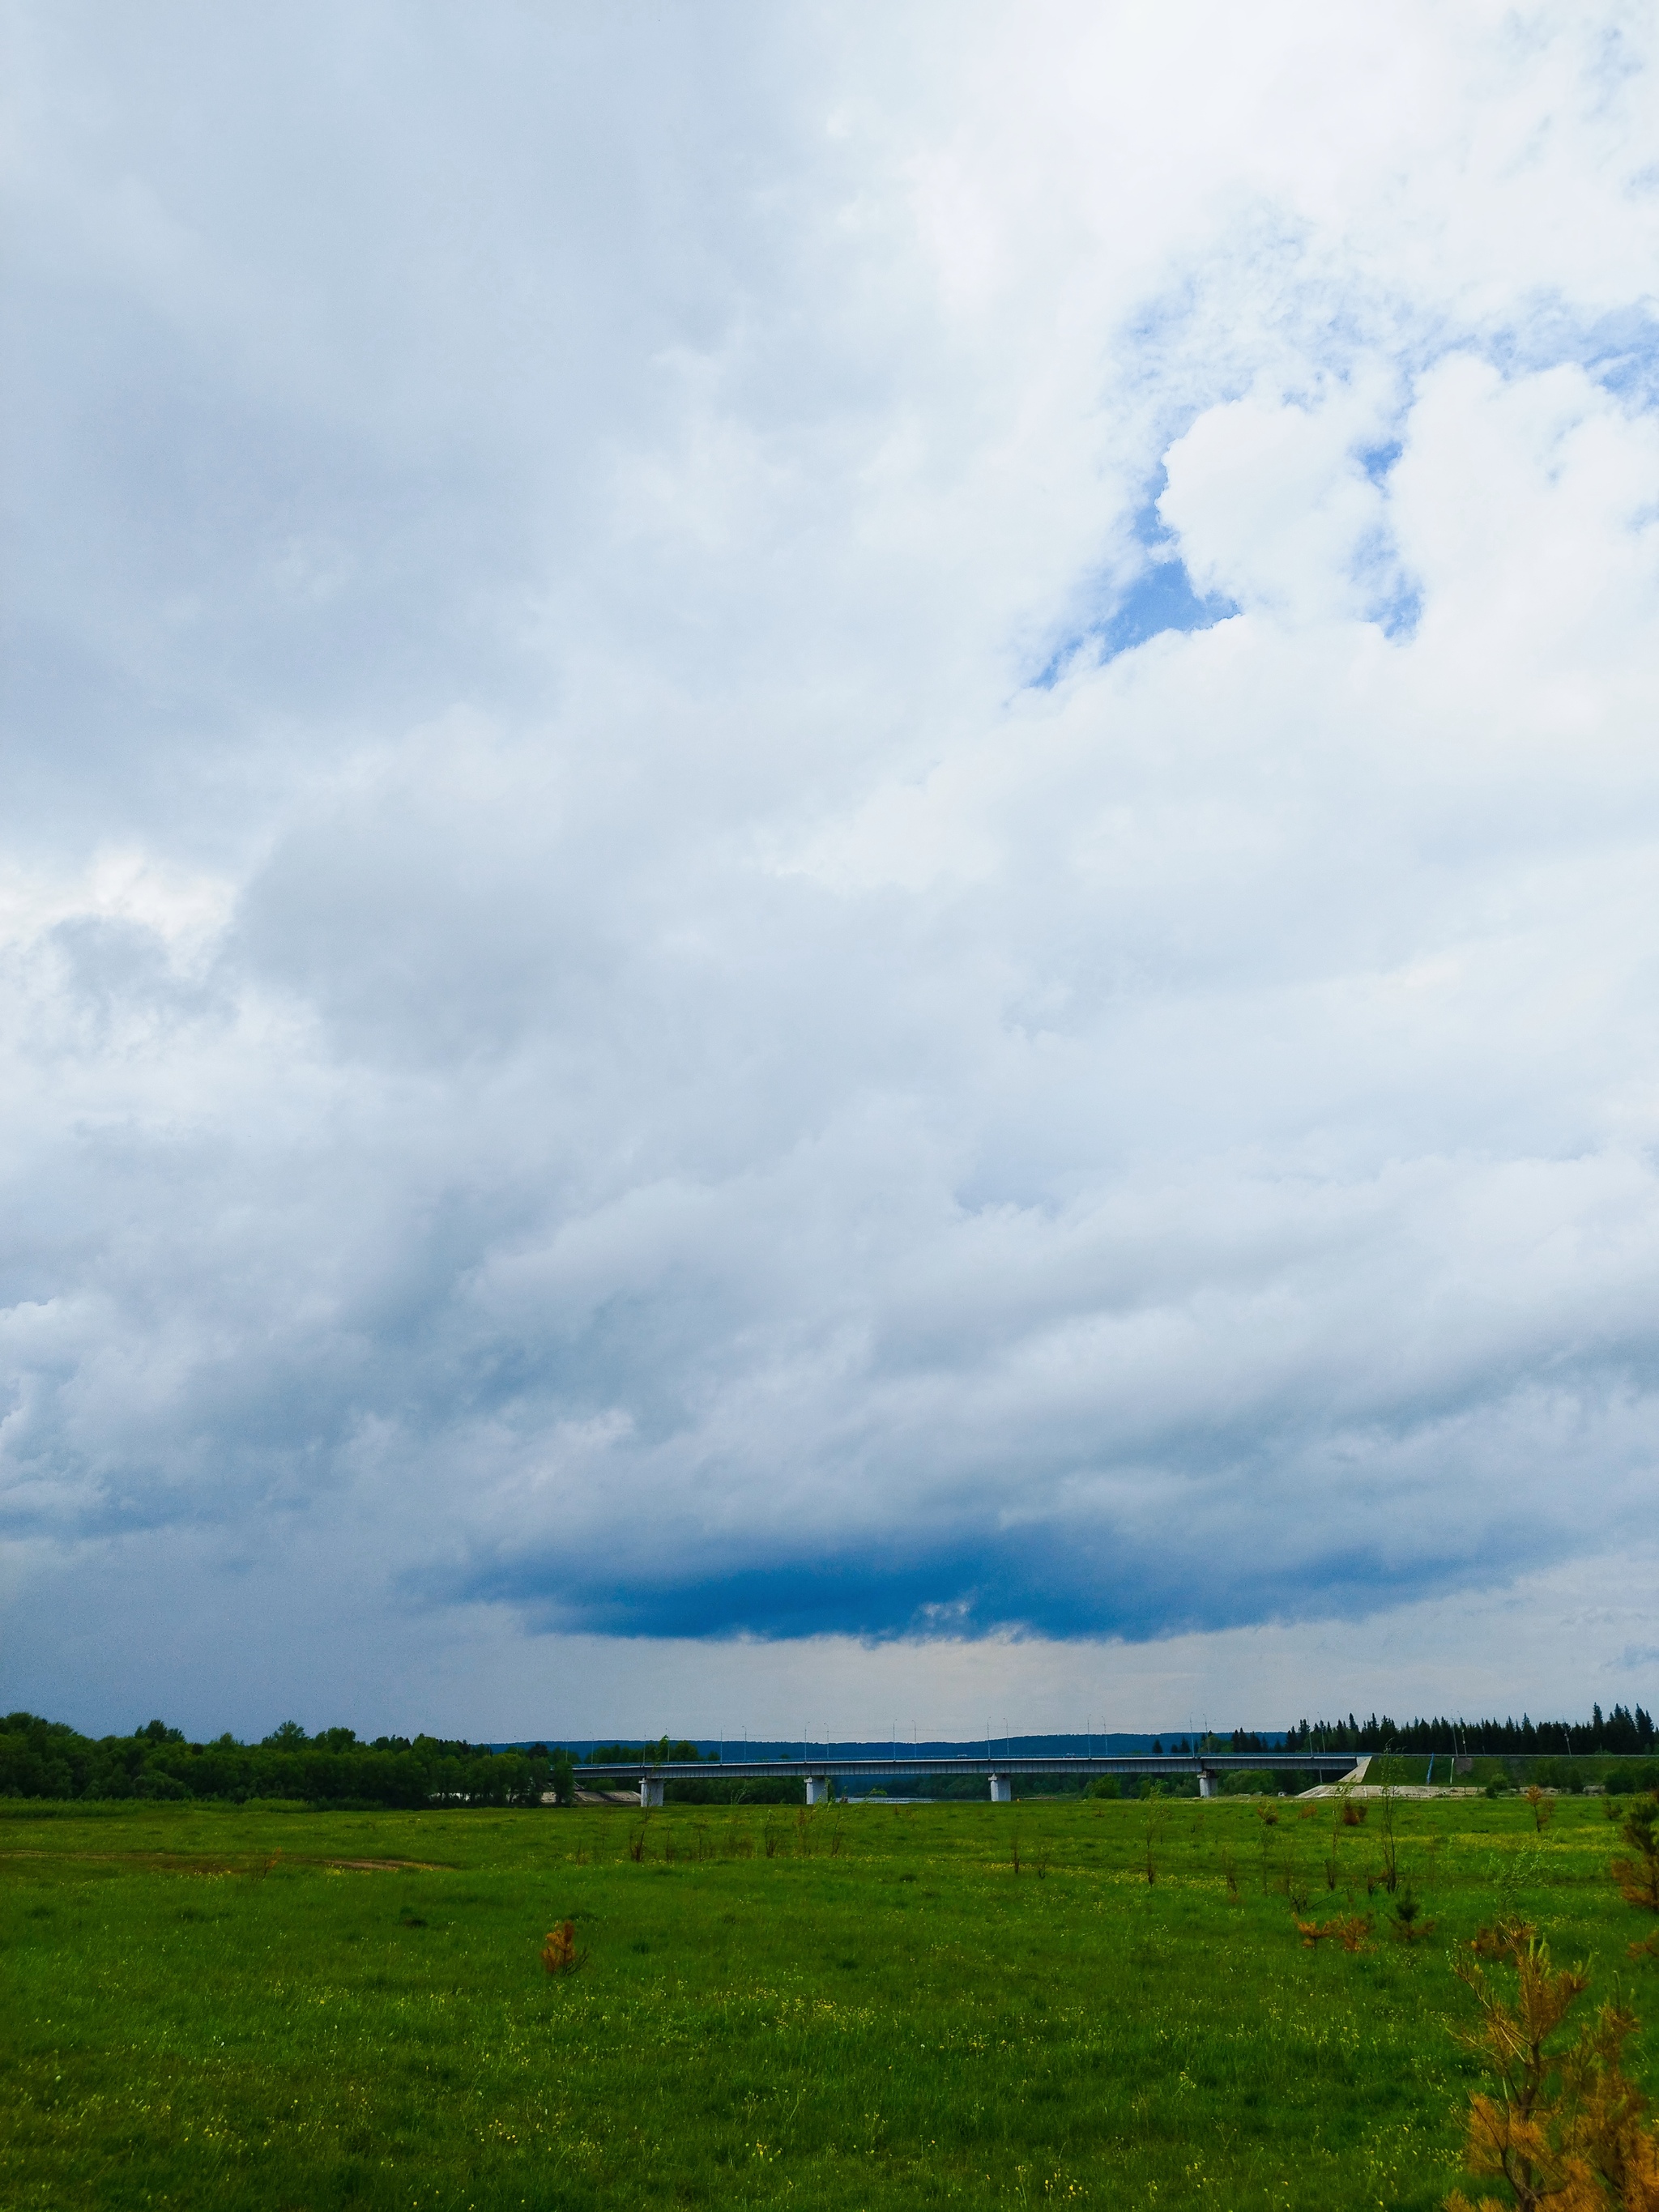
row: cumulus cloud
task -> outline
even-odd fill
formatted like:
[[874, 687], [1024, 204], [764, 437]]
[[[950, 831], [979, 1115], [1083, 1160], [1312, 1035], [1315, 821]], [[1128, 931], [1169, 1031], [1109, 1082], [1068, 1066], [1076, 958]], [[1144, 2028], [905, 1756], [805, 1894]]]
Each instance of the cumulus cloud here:
[[[480, 1620], [551, 1638], [1161, 1638], [1385, 1613], [1632, 1550], [1652, 1522], [1659, 1416], [1655, 710], [1659, 570], [1652, 25], [1629, 9], [1317, 11], [882, 10], [547, 18], [504, 4], [479, 11], [292, 10], [279, 27], [178, 5], [131, 27], [70, 8], [15, 15], [11, 771], [0, 915], [9, 1218], [0, 1285], [0, 1499], [12, 1578], [47, 1645], [66, 1577], [135, 1607], [134, 1559], [189, 1561], [167, 1602], [210, 1627], [250, 1573], [465, 1652]], [[62, 1679], [97, 1664], [64, 1628]]]

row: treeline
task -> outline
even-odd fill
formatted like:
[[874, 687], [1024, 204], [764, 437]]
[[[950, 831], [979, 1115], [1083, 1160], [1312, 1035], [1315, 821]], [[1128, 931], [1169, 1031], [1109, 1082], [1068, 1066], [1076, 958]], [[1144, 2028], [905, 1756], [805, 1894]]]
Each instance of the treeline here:
[[[598, 1766], [640, 1763], [701, 1763], [705, 1756], [694, 1743], [684, 1740], [672, 1740], [666, 1735], [650, 1742], [626, 1744], [619, 1742], [592, 1747], [581, 1763]], [[719, 1763], [709, 1754], [710, 1763]]]
[[500, 1751], [457, 1740], [383, 1736], [364, 1744], [349, 1728], [333, 1728], [313, 1735], [289, 1722], [257, 1744], [244, 1744], [227, 1734], [209, 1743], [192, 1743], [158, 1718], [131, 1735], [89, 1738], [64, 1725], [19, 1711], [0, 1719], [0, 1796], [70, 1800], [289, 1800], [338, 1809], [463, 1805], [504, 1807], [573, 1802], [574, 1767], [568, 1753], [543, 1745]]
[[1286, 1735], [1286, 1748], [1318, 1751], [1408, 1752], [1455, 1751], [1459, 1753], [1584, 1755], [1595, 1753], [1640, 1754], [1656, 1747], [1654, 1720], [1638, 1704], [1632, 1711], [1618, 1704], [1606, 1716], [1596, 1704], [1589, 1723], [1521, 1720], [1420, 1718], [1401, 1724], [1385, 1716], [1361, 1723], [1351, 1713], [1346, 1722], [1301, 1722]]
[[[523, 1807], [573, 1803], [584, 1766], [648, 1762], [702, 1764], [708, 1775], [670, 1781], [665, 1792], [671, 1802], [713, 1804], [799, 1802], [799, 1780], [722, 1777], [718, 1759], [681, 1740], [596, 1747], [579, 1763], [568, 1750], [544, 1744], [502, 1748], [428, 1736], [381, 1736], [364, 1743], [343, 1726], [310, 1735], [291, 1721], [254, 1745], [225, 1734], [208, 1743], [191, 1742], [158, 1718], [131, 1735], [88, 1738], [64, 1724], [18, 1711], [0, 1719], [0, 1796], [42, 1799], [285, 1800], [341, 1809], [447, 1806]], [[1606, 1715], [1595, 1705], [1589, 1723], [1435, 1719], [1400, 1723], [1387, 1716], [1297, 1723], [1280, 1747], [1248, 1730], [1168, 1741], [1172, 1753], [1212, 1750], [1262, 1755], [1283, 1789], [1301, 1784], [1288, 1770], [1296, 1752], [1437, 1752], [1569, 1759], [1597, 1753], [1636, 1759], [1659, 1753], [1654, 1722], [1644, 1708], [1616, 1705]], [[978, 1796], [982, 1780], [943, 1775], [914, 1786], [919, 1795]], [[1646, 1765], [1633, 1770], [1629, 1787], [1647, 1786]], [[1556, 1778], [1539, 1765], [1534, 1778]], [[1559, 1787], [1577, 1780], [1564, 1768]]]

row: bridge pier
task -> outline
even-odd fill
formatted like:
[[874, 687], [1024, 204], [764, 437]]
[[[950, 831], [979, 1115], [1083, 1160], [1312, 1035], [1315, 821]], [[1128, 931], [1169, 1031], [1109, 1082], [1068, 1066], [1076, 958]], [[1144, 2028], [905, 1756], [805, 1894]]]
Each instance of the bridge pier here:
[[1218, 1794], [1218, 1777], [1210, 1771], [1201, 1770], [1199, 1776], [1199, 1792], [1200, 1798], [1212, 1798]]
[[830, 1782], [828, 1777], [810, 1775], [805, 1778], [805, 1802], [810, 1807], [820, 1805], [829, 1801]]
[[660, 1780], [643, 1777], [639, 1784], [641, 1809], [660, 1808], [664, 1802], [664, 1783]]
[[990, 1802], [994, 1804], [1012, 1802], [1012, 1795], [1011, 1778], [993, 1773], [989, 1778]]

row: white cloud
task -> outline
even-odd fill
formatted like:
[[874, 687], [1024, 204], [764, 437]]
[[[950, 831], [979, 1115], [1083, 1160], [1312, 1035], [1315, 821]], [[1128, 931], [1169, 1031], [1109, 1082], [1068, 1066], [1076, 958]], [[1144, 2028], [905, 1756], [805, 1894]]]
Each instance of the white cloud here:
[[[179, 1547], [201, 1641], [257, 1561], [271, 1608], [306, 1585], [492, 1680], [512, 1629], [660, 1638], [665, 1683], [688, 1632], [888, 1637], [921, 1621], [1031, 1628], [1021, 1680], [1045, 1681], [1042, 1635], [1290, 1638], [1419, 1603], [1451, 1670], [1479, 1681], [1458, 1608], [1636, 1540], [1653, 1515], [1656, 1425], [1656, 574], [1651, 27], [1625, 11], [1110, 13], [1062, 8], [664, 22], [300, 11], [282, 36], [179, 8], [138, 40], [71, 9], [18, 17], [21, 436], [13, 787], [0, 908], [12, 1243], [0, 1280], [0, 1499], [46, 1684], [109, 1680], [90, 1630], [52, 1629], [64, 1577], [109, 1595], [108, 1650], [130, 1649], [134, 1560]], [[1122, 605], [1176, 561], [1217, 621], [1108, 653]], [[1640, 1641], [1613, 1615], [1584, 1631], [1589, 1667]]]

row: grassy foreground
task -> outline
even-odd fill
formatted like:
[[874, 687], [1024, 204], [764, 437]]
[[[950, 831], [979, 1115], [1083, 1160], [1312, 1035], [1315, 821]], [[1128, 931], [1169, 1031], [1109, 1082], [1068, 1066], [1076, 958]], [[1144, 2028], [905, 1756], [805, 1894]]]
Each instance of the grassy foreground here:
[[[1436, 1928], [1414, 1946], [1392, 1939], [1376, 1806], [1359, 1829], [1287, 1800], [1271, 1826], [1249, 1801], [1063, 1803], [784, 1811], [670, 1808], [646, 1822], [623, 1811], [317, 1814], [271, 1808], [0, 1806], [0, 2197], [6, 2208], [434, 2208], [1035, 2205], [1431, 2208], [1452, 2185], [1472, 2069], [1446, 2030], [1471, 2009], [1447, 1964], [1452, 1945], [1501, 1910], [1537, 1918], [1559, 1958], [1594, 1957], [1598, 1998], [1621, 1984], [1647, 2022], [1637, 2069], [1659, 2088], [1659, 1972], [1625, 1956], [1640, 1926], [1605, 1874], [1614, 1838], [1597, 1801], [1563, 1801], [1542, 1834], [1521, 1802], [1425, 1801], [1397, 1807], [1401, 1863]], [[1292, 1912], [1305, 1894], [1304, 1917], [1376, 1912], [1375, 1948], [1302, 1948]], [[551, 1979], [540, 1963], [544, 1932], [569, 1915], [587, 1958], [578, 1972]]]

